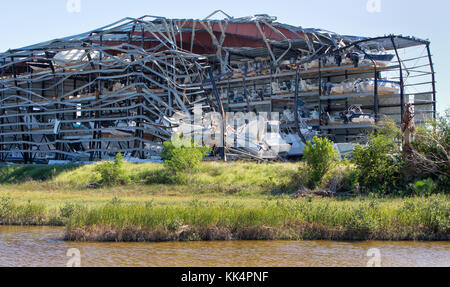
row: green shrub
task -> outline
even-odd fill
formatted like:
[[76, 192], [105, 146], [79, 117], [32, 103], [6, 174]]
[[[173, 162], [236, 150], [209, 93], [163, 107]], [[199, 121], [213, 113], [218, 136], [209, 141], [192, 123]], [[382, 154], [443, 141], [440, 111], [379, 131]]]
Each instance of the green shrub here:
[[401, 169], [404, 163], [400, 150], [400, 146], [393, 136], [397, 127], [392, 132], [392, 127], [385, 127], [370, 135], [368, 144], [365, 147], [358, 145], [352, 154], [352, 161], [356, 166], [356, 176], [361, 188], [367, 192], [380, 192], [389, 193], [402, 187], [403, 181], [401, 173]]
[[162, 156], [161, 156], [163, 160], [170, 160], [173, 156], [173, 152], [175, 149], [175, 147], [172, 142], [164, 142], [163, 144], [164, 150], [163, 148]]
[[416, 195], [422, 196], [426, 195], [425, 196], [431, 195], [434, 192], [436, 188], [436, 184], [434, 182], [431, 178], [426, 179], [428, 180], [422, 181], [418, 181], [413, 185], [413, 189]]
[[321, 182], [324, 176], [332, 166], [335, 162], [338, 157], [338, 153], [334, 147], [333, 142], [325, 138], [314, 137], [313, 142], [307, 142], [304, 152], [304, 157], [309, 167], [308, 182], [309, 187], [313, 189]]
[[171, 159], [165, 162], [167, 169], [175, 173], [180, 172], [184, 173], [187, 172], [189, 173], [196, 170], [200, 164], [204, 156], [204, 155], [200, 150], [192, 148], [178, 148], [173, 151], [173, 155]]
[[208, 155], [211, 151], [211, 148], [203, 146], [199, 146], [195, 144], [189, 139], [184, 139], [180, 134], [180, 137], [177, 137], [173, 138], [171, 142], [164, 142], [163, 145], [164, 148], [162, 154], [162, 159], [166, 161], [172, 159], [176, 150], [179, 150], [185, 148], [198, 150], [205, 154], [204, 155], [204, 156]]
[[[378, 135], [383, 136], [392, 140], [396, 143], [398, 143], [402, 142], [403, 137], [403, 133], [397, 125], [395, 121], [387, 117], [380, 126], [378, 126], [374, 134]], [[399, 144], [398, 147], [400, 148]]]
[[99, 164], [96, 168], [96, 172], [99, 173], [101, 178], [99, 184], [107, 186], [112, 186], [121, 184], [125, 184], [130, 180], [123, 169], [123, 156], [119, 152], [114, 161], [109, 161]]
[[208, 147], [203, 146], [199, 147], [186, 145], [176, 145], [179, 147], [175, 147], [172, 143], [165, 143], [165, 151], [164, 158], [166, 158], [165, 163], [165, 167], [171, 174], [170, 178], [173, 179], [175, 175], [175, 181], [180, 182], [184, 180], [180, 179], [180, 174], [186, 176], [190, 182], [193, 172], [197, 171], [203, 158], [210, 153], [211, 149]]

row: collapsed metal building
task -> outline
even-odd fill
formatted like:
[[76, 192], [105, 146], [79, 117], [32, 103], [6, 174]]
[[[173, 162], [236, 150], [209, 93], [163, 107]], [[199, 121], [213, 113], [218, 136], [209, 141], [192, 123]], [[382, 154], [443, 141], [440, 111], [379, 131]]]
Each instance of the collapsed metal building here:
[[[283, 151], [286, 155], [301, 155], [304, 142], [316, 135], [326, 136], [338, 143], [356, 143], [387, 115], [401, 125], [406, 103], [414, 105], [416, 125], [436, 116], [436, 92], [433, 66], [429, 42], [415, 38], [392, 35], [375, 38], [347, 36], [317, 29], [306, 29], [276, 22], [276, 18], [264, 15], [241, 18], [229, 17], [226, 13], [223, 20], [168, 19], [161, 17], [145, 16], [138, 19], [127, 18], [91, 32], [8, 51], [0, 54], [0, 161], [32, 163], [54, 160], [93, 161], [110, 157], [119, 152], [131, 158], [149, 159], [160, 154], [162, 142], [168, 140], [184, 119], [178, 115], [191, 113], [195, 105], [200, 105], [205, 112], [280, 112], [278, 135], [291, 148]], [[263, 157], [270, 145], [265, 138], [257, 138], [255, 157]], [[249, 150], [244, 151], [232, 140], [225, 150], [231, 154], [249, 154]], [[228, 130], [236, 137], [240, 129], [230, 126]]]

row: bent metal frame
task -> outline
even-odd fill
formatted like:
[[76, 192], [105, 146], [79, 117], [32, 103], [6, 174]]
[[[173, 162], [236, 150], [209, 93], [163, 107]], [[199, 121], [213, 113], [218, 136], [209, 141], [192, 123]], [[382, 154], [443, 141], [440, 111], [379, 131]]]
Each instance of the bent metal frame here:
[[[194, 105], [201, 104], [205, 112], [245, 111], [258, 110], [274, 111], [278, 102], [295, 105], [296, 122], [289, 129], [300, 130], [297, 110], [299, 99], [318, 109], [322, 114], [347, 108], [351, 99], [358, 101], [379, 120], [382, 115], [390, 115], [400, 124], [405, 104], [412, 101], [418, 115], [416, 119], [419, 123], [436, 114], [436, 91], [433, 65], [429, 42], [415, 38], [391, 35], [377, 38], [346, 36], [318, 29], [306, 29], [276, 22], [276, 18], [264, 15], [240, 18], [234, 18], [218, 11], [203, 20], [185, 19], [167, 19], [162, 17], [146, 16], [137, 19], [127, 18], [107, 26], [82, 34], [46, 42], [18, 49], [12, 49], [0, 54], [0, 162], [45, 163], [49, 160], [97, 160], [119, 152], [138, 158], [145, 159], [157, 154], [162, 141], [170, 139], [173, 130], [178, 124], [173, 117], [177, 112], [191, 113]], [[374, 60], [370, 66], [326, 67], [324, 58], [355, 50], [366, 52], [375, 49], [395, 52], [395, 64], [379, 68]], [[375, 79], [374, 93], [323, 96], [321, 82], [361, 77]], [[300, 95], [297, 88], [294, 94], [281, 96], [272, 90], [272, 81], [297, 78], [318, 80], [319, 91], [315, 94]], [[321, 121], [312, 128], [340, 142], [354, 142], [369, 127], [355, 126], [327, 126]], [[392, 95], [383, 103], [384, 96], [378, 94], [376, 82], [383, 72], [395, 75], [401, 87], [400, 95]], [[235, 63], [258, 60], [263, 58], [266, 72], [249, 75], [238, 68]], [[249, 101], [248, 90], [251, 85], [267, 85], [271, 87], [268, 96], [260, 101]], [[234, 107], [227, 96], [236, 87], [243, 88], [245, 102]], [[424, 46], [424, 52], [412, 57], [401, 51]], [[313, 70], [300, 70], [300, 65], [319, 60], [319, 66]], [[210, 19], [220, 12], [225, 15], [223, 20]], [[290, 70], [284, 70], [283, 64], [290, 60]]]

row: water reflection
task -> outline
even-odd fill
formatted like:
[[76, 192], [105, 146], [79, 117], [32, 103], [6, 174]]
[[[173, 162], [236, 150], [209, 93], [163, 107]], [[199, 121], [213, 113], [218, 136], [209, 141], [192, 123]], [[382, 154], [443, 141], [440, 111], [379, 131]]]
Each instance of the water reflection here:
[[450, 242], [351, 242], [305, 241], [294, 242], [288, 241], [261, 241], [165, 243], [86, 243], [66, 242], [62, 241], [64, 229], [48, 227], [0, 227], [0, 266], [51, 266], [64, 267], [69, 259], [66, 255], [67, 249], [76, 248], [80, 250], [82, 266], [137, 266], [161, 267], [165, 266], [174, 267], [220, 267], [235, 266], [272, 267], [333, 266], [366, 266], [369, 259], [366, 255], [368, 250], [372, 248], [378, 248], [381, 253], [381, 266], [450, 266]]

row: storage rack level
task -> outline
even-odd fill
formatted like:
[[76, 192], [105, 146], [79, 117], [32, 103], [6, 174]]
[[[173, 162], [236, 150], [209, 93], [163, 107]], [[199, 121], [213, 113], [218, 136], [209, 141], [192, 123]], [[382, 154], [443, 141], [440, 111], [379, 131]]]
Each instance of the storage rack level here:
[[[418, 69], [432, 65], [426, 64], [406, 67], [408, 63], [431, 57], [428, 55], [411, 58], [404, 60], [400, 59], [395, 47], [398, 65], [391, 63], [385, 66], [380, 66], [373, 63], [369, 64], [333, 66], [322, 65], [322, 59], [328, 55], [319, 56], [319, 67], [298, 72], [302, 80], [314, 80], [318, 82], [318, 91], [299, 92], [298, 98], [304, 103], [303, 108], [320, 110], [320, 122], [312, 123], [308, 125], [325, 135], [339, 142], [346, 142], [358, 139], [372, 129], [387, 116], [392, 117], [399, 126], [403, 120], [404, 105], [409, 101], [405, 98], [410, 96], [427, 97], [432, 95], [433, 99], [429, 100], [415, 101], [411, 103], [414, 107], [427, 106], [435, 107], [435, 88], [421, 92], [404, 92], [408, 86], [424, 86], [435, 81], [405, 85], [404, 77], [405, 70], [410, 74]], [[224, 91], [226, 96], [222, 97], [225, 108], [229, 111], [260, 111], [265, 112], [282, 111], [279, 106], [292, 108], [295, 104], [295, 92], [272, 92], [272, 82], [289, 81], [293, 84], [297, 72], [292, 70], [274, 74], [256, 75], [249, 77], [233, 78], [217, 82], [217, 86]], [[324, 95], [322, 88], [322, 83], [339, 83], [345, 80], [355, 80], [364, 79], [374, 81], [373, 91], [365, 92], [359, 92], [353, 91], [344, 93]], [[351, 123], [353, 122], [328, 124], [322, 119], [329, 113], [346, 112], [350, 106], [357, 104], [366, 114], [374, 117], [374, 122]], [[265, 94], [263, 99], [253, 100], [243, 98], [241, 102], [231, 102], [229, 95], [233, 94], [233, 90], [239, 90], [245, 88], [244, 96], [248, 96], [248, 87], [263, 89], [268, 86], [270, 87], [270, 95]], [[398, 74], [400, 92], [379, 91], [380, 82], [385, 74]], [[286, 123], [281, 125], [281, 128], [296, 128], [296, 123]], [[421, 113], [435, 116], [436, 110], [433, 108]], [[434, 72], [431, 68], [431, 72], [421, 72], [425, 75], [434, 76]], [[416, 120], [416, 124], [423, 124], [425, 120]], [[410, 79], [416, 76], [408, 74]]]

